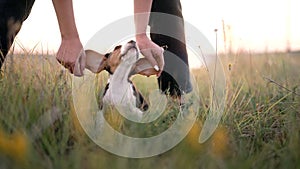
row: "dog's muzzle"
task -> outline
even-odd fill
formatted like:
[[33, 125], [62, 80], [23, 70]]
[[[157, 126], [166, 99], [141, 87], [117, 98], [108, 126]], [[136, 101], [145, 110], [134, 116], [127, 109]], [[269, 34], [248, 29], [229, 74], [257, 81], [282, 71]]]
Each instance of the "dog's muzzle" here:
[[127, 43], [123, 48], [122, 46], [121, 57], [124, 57], [129, 51], [133, 49], [136, 50], [137, 55], [136, 53], [136, 59], [138, 59], [138, 49], [136, 45], [136, 42], [132, 40], [128, 42]]

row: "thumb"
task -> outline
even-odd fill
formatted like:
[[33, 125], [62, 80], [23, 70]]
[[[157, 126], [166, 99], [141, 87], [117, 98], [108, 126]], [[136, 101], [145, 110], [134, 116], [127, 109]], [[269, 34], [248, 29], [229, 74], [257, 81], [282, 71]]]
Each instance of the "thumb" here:
[[160, 53], [154, 54], [152, 55], [155, 56], [156, 56], [156, 60], [158, 64], [159, 70], [160, 71], [162, 71], [164, 67], [164, 54], [163, 56], [164, 52], [164, 50], [161, 46], [161, 51], [158, 52]]
[[78, 57], [77, 57], [74, 68], [74, 75], [79, 77], [83, 76], [83, 71], [85, 67], [86, 57], [85, 52], [82, 50], [81, 50]]
[[84, 50], [82, 49], [81, 53], [82, 51], [82, 53], [80, 61], [80, 70], [83, 76], [83, 72], [85, 68], [86, 64], [86, 54]]
[[[155, 67], [160, 68], [157, 66], [159, 66], [152, 53], [150, 49], [145, 49], [147, 50], [142, 50], [141, 52], [144, 57], [148, 60], [153, 68]], [[156, 71], [158, 71], [157, 69]]]
[[157, 64], [158, 65], [154, 66], [154, 69], [158, 72], [157, 74], [158, 78], [161, 74], [163, 70], [164, 66], [164, 57], [163, 52], [164, 54], [164, 50], [161, 46], [160, 49], [161, 50], [156, 50], [152, 51], [153, 60], [154, 58]]

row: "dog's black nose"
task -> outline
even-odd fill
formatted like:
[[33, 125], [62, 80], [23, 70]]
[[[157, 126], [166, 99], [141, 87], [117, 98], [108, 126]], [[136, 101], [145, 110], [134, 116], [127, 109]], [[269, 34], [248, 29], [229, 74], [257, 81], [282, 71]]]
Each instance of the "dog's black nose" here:
[[127, 42], [135, 45], [137, 43], [133, 40], [129, 40], [131, 41]]

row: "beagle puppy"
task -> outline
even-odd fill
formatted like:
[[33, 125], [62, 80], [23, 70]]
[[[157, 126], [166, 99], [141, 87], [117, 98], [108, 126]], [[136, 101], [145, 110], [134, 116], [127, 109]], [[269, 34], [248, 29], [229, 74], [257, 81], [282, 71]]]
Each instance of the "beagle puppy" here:
[[139, 58], [139, 53], [135, 41], [131, 40], [122, 46], [120, 45], [115, 47], [113, 51], [104, 55], [92, 50], [86, 50], [86, 68], [95, 73], [99, 73], [104, 70], [108, 72], [110, 75], [108, 83], [106, 84], [104, 92], [100, 100], [100, 110], [102, 110], [104, 105], [108, 104], [111, 105], [116, 105], [126, 107], [128, 108], [127, 111], [133, 112], [132, 116], [135, 116], [138, 122], [142, 118], [143, 114], [148, 108], [148, 104], [140, 92], [139, 92], [130, 79], [131, 76], [135, 74], [140, 74], [146, 76], [154, 75], [158, 72], [153, 68], [148, 60], [144, 58]]

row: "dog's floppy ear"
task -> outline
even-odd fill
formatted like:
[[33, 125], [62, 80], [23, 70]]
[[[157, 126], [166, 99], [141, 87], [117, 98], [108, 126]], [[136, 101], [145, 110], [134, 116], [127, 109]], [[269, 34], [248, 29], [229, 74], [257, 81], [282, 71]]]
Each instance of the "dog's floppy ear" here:
[[133, 66], [132, 74], [140, 74], [148, 77], [152, 75], [157, 75], [158, 72], [153, 68], [149, 61], [145, 58], [140, 58], [136, 63], [134, 67]]
[[104, 56], [106, 55], [104, 55], [92, 50], [85, 50], [86, 56], [86, 68], [93, 72], [94, 73], [98, 73], [105, 69], [107, 63], [106, 62], [107, 58]]

